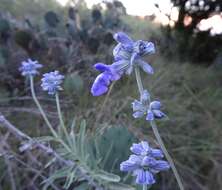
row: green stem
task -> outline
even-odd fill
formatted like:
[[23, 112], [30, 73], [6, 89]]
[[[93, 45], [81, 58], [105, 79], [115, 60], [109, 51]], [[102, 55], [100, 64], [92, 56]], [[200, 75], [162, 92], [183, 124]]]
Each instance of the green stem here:
[[30, 76], [30, 81], [31, 91], [32, 97], [40, 112], [43, 117], [44, 120], [49, 128], [51, 132], [55, 138], [58, 138], [58, 136], [56, 132], [53, 128], [46, 115], [39, 102], [36, 96], [34, 88], [33, 76]]
[[140, 94], [141, 97], [143, 93], [143, 85], [141, 79], [140, 71], [138, 67], [135, 67], [135, 71], [136, 79], [138, 87]]
[[[35, 93], [34, 86], [33, 78], [31, 75], [30, 79], [30, 83], [32, 96], [34, 101], [36, 104], [42, 116], [43, 116], [44, 120], [52, 133], [54, 137], [58, 139], [58, 140], [68, 152], [72, 153], [72, 151], [66, 143], [63, 143], [65, 142], [61, 139], [53, 128], [46, 115], [39, 102], [37, 98]], [[61, 116], [61, 111], [60, 112], [59, 116], [60, 114]], [[58, 109], [60, 110], [62, 109]]]
[[166, 148], [158, 131], [155, 121], [151, 121], [150, 123], [155, 136], [161, 148], [164, 153], [165, 156], [168, 161], [173, 172], [179, 186], [180, 190], [184, 190], [184, 188], [178, 172], [173, 161], [173, 160], [169, 154]]
[[[184, 188], [181, 179], [177, 170], [173, 161], [173, 160], [169, 154], [165, 146], [159, 133], [155, 122], [153, 121], [150, 122], [150, 123], [155, 136], [160, 146], [160, 147], [164, 153], [165, 156], [171, 167], [178, 184], [180, 190], [184, 190]], [[139, 91], [140, 92], [140, 96], [142, 96], [143, 88], [143, 86], [140, 74], [139, 68], [135, 68], [136, 79]]]
[[147, 190], [147, 185], [143, 185], [143, 190]]
[[59, 93], [57, 92], [55, 96], [56, 98], [56, 102], [57, 110], [60, 122], [60, 125], [63, 131], [66, 136], [67, 140], [70, 138], [68, 138], [69, 136], [65, 126], [64, 121], [62, 117], [61, 109], [60, 104], [59, 97]]

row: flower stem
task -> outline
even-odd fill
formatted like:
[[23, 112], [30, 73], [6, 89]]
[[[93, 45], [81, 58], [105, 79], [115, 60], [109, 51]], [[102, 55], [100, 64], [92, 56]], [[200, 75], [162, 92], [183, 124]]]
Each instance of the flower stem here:
[[136, 79], [138, 87], [140, 94], [141, 97], [143, 93], [143, 85], [141, 79], [140, 71], [138, 67], [135, 67], [135, 71]]
[[[164, 153], [165, 156], [171, 167], [178, 184], [180, 190], [184, 190], [184, 188], [181, 179], [177, 170], [173, 161], [173, 160], [169, 154], [166, 148], [158, 131], [155, 121], [151, 121], [150, 123], [155, 136], [158, 142], [160, 147]], [[136, 79], [138, 87], [140, 94], [140, 96], [142, 96], [143, 88], [143, 86], [140, 74], [139, 68], [135, 68]]]
[[[39, 102], [37, 98], [35, 93], [34, 86], [33, 78], [31, 75], [30, 79], [30, 83], [32, 96], [34, 101], [36, 104], [40, 112], [44, 119], [44, 120], [49, 128], [54, 137], [61, 143], [68, 152], [72, 153], [72, 151], [66, 143], [59, 137], [57, 133], [53, 128], [46, 115]], [[61, 111], [60, 112], [59, 116], [60, 114], [61, 116]], [[58, 107], [60, 108], [60, 106]], [[58, 109], [60, 110], [62, 109]]]
[[155, 136], [161, 148], [164, 153], [165, 156], [168, 161], [173, 172], [179, 186], [180, 190], [184, 190], [184, 188], [178, 172], [173, 161], [173, 160], [169, 154], [166, 148], [158, 131], [155, 121], [151, 121], [150, 123]]
[[31, 91], [32, 97], [40, 112], [43, 117], [44, 120], [49, 128], [51, 132], [55, 138], [58, 138], [58, 136], [56, 132], [53, 128], [46, 115], [39, 102], [36, 96], [34, 88], [33, 76], [30, 76], [30, 81]]
[[143, 185], [143, 190], [147, 190], [147, 185]]
[[56, 98], [56, 103], [58, 115], [59, 117], [60, 125], [64, 133], [67, 138], [68, 141], [69, 137], [68, 139], [69, 136], [65, 126], [61, 111], [60, 103], [59, 98], [59, 93], [57, 92], [55, 96]]

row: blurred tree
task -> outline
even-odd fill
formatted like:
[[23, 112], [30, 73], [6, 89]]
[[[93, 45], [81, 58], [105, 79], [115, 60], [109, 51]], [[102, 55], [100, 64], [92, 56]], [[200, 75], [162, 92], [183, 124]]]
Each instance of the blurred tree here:
[[67, 20], [66, 26], [68, 34], [71, 38], [72, 39], [78, 40], [79, 38], [79, 34], [78, 34], [81, 30], [81, 22], [80, 17], [78, 11], [79, 10], [72, 7], [69, 7], [68, 12], [68, 22]]
[[[201, 20], [206, 19], [215, 14], [220, 14], [222, 11], [222, 1], [220, 0], [171, 0], [174, 6], [178, 8], [179, 13], [178, 18], [175, 25], [175, 29], [180, 30], [190, 30], [192, 31], [197, 28], [197, 26]], [[189, 24], [185, 24], [185, 20], [189, 17], [190, 17], [190, 22]]]
[[99, 23], [97, 24], [102, 24], [102, 15], [100, 10], [102, 10], [96, 7], [94, 7], [91, 14], [92, 20], [92, 21], [94, 24]]
[[50, 27], [55, 28], [56, 28], [59, 22], [59, 21], [58, 17], [56, 13], [52, 11], [48, 11], [44, 16], [44, 18], [46, 22]]
[[0, 17], [0, 43], [6, 43], [10, 35], [9, 32], [10, 34], [10, 26], [9, 22], [5, 19], [1, 19]]
[[[180, 60], [187, 61], [191, 61], [199, 64], [203, 63], [208, 65], [212, 63], [222, 48], [222, 35], [211, 35], [211, 28], [205, 31], [201, 31], [198, 26], [203, 19], [207, 19], [215, 15], [220, 15], [222, 12], [222, 0], [171, 0], [172, 4], [172, 7], [176, 7], [178, 10], [178, 18], [175, 22], [174, 28], [169, 25], [163, 29], [165, 35], [165, 39], [163, 40], [163, 44], [161, 44], [163, 52], [167, 52], [167, 56], [171, 57], [176, 54]], [[170, 15], [167, 15], [170, 20]], [[158, 5], [155, 6], [159, 9]], [[168, 49], [168, 51], [165, 50]]]

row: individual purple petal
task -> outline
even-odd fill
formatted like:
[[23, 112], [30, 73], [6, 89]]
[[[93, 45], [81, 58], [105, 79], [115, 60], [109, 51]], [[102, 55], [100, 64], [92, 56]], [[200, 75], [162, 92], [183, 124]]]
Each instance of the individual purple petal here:
[[156, 163], [150, 167], [153, 167], [151, 168], [157, 171], [161, 171], [168, 170], [170, 167], [169, 163], [167, 161], [161, 160], [156, 160]]
[[141, 164], [143, 166], [152, 166], [156, 164], [156, 160], [152, 157], [149, 155], [150, 156], [145, 156], [142, 161]]
[[149, 74], [153, 74], [154, 72], [152, 67], [146, 62], [140, 59], [140, 60], [137, 61], [139, 66], [143, 69], [143, 71]]
[[[134, 111], [140, 111], [144, 109], [143, 104], [139, 101], [138, 100], [134, 100], [132, 103], [133, 112]], [[145, 111], [146, 110], [144, 110], [144, 111]]]
[[133, 116], [135, 119], [140, 118], [144, 116], [144, 112], [138, 111], [137, 111], [133, 113]]
[[141, 155], [142, 152], [144, 151], [143, 148], [140, 143], [136, 144], [138, 143], [133, 143], [133, 144], [130, 148], [130, 149], [134, 154]]
[[148, 171], [145, 172], [146, 178], [146, 183], [147, 185], [151, 185], [155, 183], [156, 182], [152, 173]]
[[93, 96], [99, 96], [104, 94], [108, 91], [108, 87], [104, 85], [102, 85], [94, 84], [91, 89], [91, 92]]
[[139, 155], [143, 155], [143, 156], [147, 154], [149, 150], [149, 146], [147, 142], [145, 141], [140, 141], [142, 142], [137, 144], [135, 143], [134, 142], [130, 149], [133, 153]]
[[109, 69], [108, 65], [101, 63], [96, 63], [94, 66], [94, 68], [102, 72], [107, 71], [109, 71]]
[[158, 101], [152, 101], [150, 104], [150, 108], [154, 110], [159, 110], [161, 107], [161, 103]]
[[150, 110], [148, 110], [147, 113], [146, 119], [147, 121], [151, 121], [154, 120], [154, 115], [152, 111]]
[[138, 170], [137, 174], [136, 183], [138, 184], [142, 184], [151, 185], [155, 183], [155, 180], [152, 173], [148, 171], [144, 171], [143, 169], [139, 170]]
[[139, 166], [140, 166], [142, 161], [142, 157], [137, 155], [134, 155], [134, 154], [130, 156], [129, 159], [129, 160], [133, 162]]
[[162, 118], [166, 116], [162, 111], [158, 110], [154, 110], [152, 111], [154, 116], [156, 116], [154, 117], [159, 119]]
[[154, 157], [155, 158], [160, 158], [164, 157], [162, 150], [158, 149], [150, 148], [150, 156]]
[[107, 75], [103, 73], [101, 73], [101, 74], [97, 76], [93, 84], [91, 90], [91, 94], [92, 92], [93, 96], [99, 96], [107, 92], [108, 90], [108, 86], [110, 83], [109, 75]]
[[114, 36], [113, 36], [116, 41], [125, 45], [125, 44], [128, 45], [133, 45], [133, 41], [132, 40], [128, 35], [123, 32], [117, 32], [119, 33], [115, 33]]
[[138, 170], [136, 175], [137, 175], [136, 179], [136, 183], [139, 184], [146, 184], [146, 174], [144, 170], [143, 169], [139, 169], [141, 170]]
[[106, 72], [103, 73], [102, 72], [99, 76], [98, 74], [98, 81], [101, 81], [99, 82], [107, 86], [110, 85], [111, 81], [110, 80], [110, 74]]
[[138, 166], [135, 162], [128, 160], [123, 162], [120, 164], [120, 170], [123, 171], [133, 171], [139, 168], [138, 167]]

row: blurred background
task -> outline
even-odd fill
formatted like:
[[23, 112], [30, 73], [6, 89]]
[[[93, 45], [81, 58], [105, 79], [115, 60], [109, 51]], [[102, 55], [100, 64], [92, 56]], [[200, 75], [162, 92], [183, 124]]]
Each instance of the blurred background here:
[[[86, 119], [89, 133], [93, 133], [98, 129], [104, 129], [102, 147], [104, 154], [112, 143], [111, 155], [104, 166], [104, 169], [122, 176], [125, 183], [132, 183], [125, 174], [119, 171], [119, 163], [128, 158], [130, 144], [139, 140], [146, 139], [157, 145], [150, 126], [144, 120], [136, 120], [132, 118], [131, 102], [138, 97], [138, 93], [134, 76], [124, 77], [113, 85], [111, 90], [107, 95], [100, 97], [92, 97], [89, 90], [98, 72], [93, 69], [93, 65], [98, 62], [109, 64], [113, 63], [112, 50], [116, 44], [112, 36], [116, 31], [124, 31], [134, 39], [140, 39], [153, 41], [158, 52], [146, 59], [153, 66], [155, 74], [151, 76], [143, 75], [144, 85], [151, 93], [152, 97], [163, 102], [164, 112], [168, 115], [169, 120], [158, 123], [160, 133], [170, 153], [174, 159], [185, 186], [185, 190], [222, 190], [222, 124], [222, 99], [222, 0], [216, 0], [118, 0], [103, 0], [0, 0], [0, 112], [17, 127], [21, 130], [34, 137], [49, 134], [40, 115], [31, 98], [28, 82], [20, 74], [18, 68], [23, 61], [30, 57], [44, 65], [42, 72], [58, 70], [65, 75], [64, 88], [62, 95], [62, 108], [67, 120], [74, 117], [78, 120]], [[4, 190], [13, 189], [26, 190], [41, 189], [41, 180], [43, 175], [50, 175], [50, 171], [45, 173], [44, 167], [28, 159], [27, 154], [21, 154], [18, 150], [18, 141], [9, 132], [0, 129], [0, 189]], [[40, 90], [40, 74], [35, 81], [38, 96], [48, 116], [54, 125], [58, 124], [56, 109], [52, 99]], [[171, 171], [159, 175], [158, 182], [152, 189], [171, 190], [178, 189]], [[4, 157], [3, 152], [10, 152], [16, 159]], [[36, 151], [36, 159], [41, 161], [45, 159]], [[79, 186], [74, 184], [71, 189], [80, 190]]]

